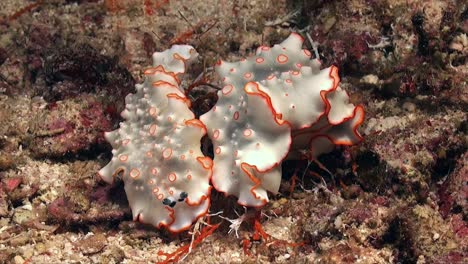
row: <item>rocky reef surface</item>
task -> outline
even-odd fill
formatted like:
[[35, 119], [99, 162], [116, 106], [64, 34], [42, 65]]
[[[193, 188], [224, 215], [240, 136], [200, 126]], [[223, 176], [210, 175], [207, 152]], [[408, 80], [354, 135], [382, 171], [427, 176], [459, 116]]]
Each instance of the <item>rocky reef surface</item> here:
[[[468, 189], [467, 115], [468, 103], [468, 4], [460, 0], [356, 0], [344, 1], [306, 0], [187, 1], [153, 0], [4, 0], [0, 2], [0, 263], [133, 263], [162, 262], [173, 252], [186, 263], [355, 263], [468, 263], [468, 242], [467, 207]], [[197, 116], [208, 111], [216, 100], [216, 83], [211, 66], [219, 59], [236, 60], [251, 54], [260, 44], [270, 45], [281, 42], [293, 30], [306, 38], [306, 48], [317, 47], [324, 67], [335, 65], [340, 69], [341, 85], [349, 92], [352, 103], [365, 105], [366, 119], [360, 130], [365, 139], [360, 145], [338, 149], [319, 158], [318, 162], [285, 162], [281, 190], [261, 212], [249, 209], [236, 234], [230, 231], [230, 221], [245, 211], [232, 199], [213, 192], [212, 215], [222, 210], [224, 219], [214, 215], [205, 220], [220, 227], [211, 231], [205, 223], [198, 223], [193, 231], [176, 235], [131, 221], [131, 214], [121, 183], [106, 185], [95, 174], [111, 157], [109, 144], [103, 139], [103, 132], [117, 129], [126, 94], [134, 91], [135, 83], [142, 82], [142, 71], [150, 65], [151, 53], [179, 43], [191, 44], [200, 53], [200, 61], [191, 67], [183, 84], [192, 89], [187, 93]], [[198, 230], [204, 234], [188, 255], [187, 247]]]

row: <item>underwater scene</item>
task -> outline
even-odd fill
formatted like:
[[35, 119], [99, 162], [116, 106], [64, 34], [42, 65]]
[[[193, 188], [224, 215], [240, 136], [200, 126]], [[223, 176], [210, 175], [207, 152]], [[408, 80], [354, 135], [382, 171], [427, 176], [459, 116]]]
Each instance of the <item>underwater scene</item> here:
[[0, 263], [364, 263], [468, 263], [468, 2], [460, 0], [33, 0], [0, 0]]

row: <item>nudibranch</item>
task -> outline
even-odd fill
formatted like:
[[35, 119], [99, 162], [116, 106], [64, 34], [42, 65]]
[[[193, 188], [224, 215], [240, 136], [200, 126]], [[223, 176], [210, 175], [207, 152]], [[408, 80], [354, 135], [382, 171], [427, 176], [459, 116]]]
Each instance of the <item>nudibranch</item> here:
[[258, 48], [255, 55], [237, 62], [230, 62], [219, 61], [216, 66], [216, 71], [222, 79], [223, 87], [218, 93], [219, 100], [211, 110], [200, 117], [207, 129], [213, 143], [214, 151], [212, 184], [220, 192], [238, 197], [238, 203], [247, 206], [259, 207], [268, 202], [268, 191], [274, 193], [278, 191], [281, 179], [281, 162], [285, 159], [307, 158], [312, 159], [323, 153], [330, 152], [335, 145], [352, 145], [360, 141], [361, 137], [357, 131], [358, 126], [362, 123], [364, 116], [363, 108], [349, 103], [349, 97], [339, 86], [339, 76], [335, 66], [320, 70], [320, 61], [313, 59], [310, 51], [302, 48], [304, 39], [298, 34], [292, 33], [285, 41], [272, 47], [262, 46]]
[[[215, 68], [223, 83], [223, 87], [218, 93], [218, 100], [212, 109], [197, 119], [190, 109], [190, 102], [179, 85], [187, 67], [198, 55], [192, 46], [176, 44], [166, 51], [153, 53], [153, 68], [145, 70], [145, 83], [136, 85], [136, 93], [126, 96], [126, 109], [121, 113], [124, 120], [118, 129], [104, 135], [113, 147], [113, 159], [98, 172], [102, 179], [110, 183], [119, 175], [124, 181], [126, 194], [135, 220], [161, 227], [166, 227], [173, 233], [188, 229], [196, 219], [206, 214], [209, 210], [211, 185], [223, 194], [236, 196], [240, 205], [258, 207], [268, 203], [268, 192], [274, 193], [278, 192], [281, 180], [281, 163], [286, 159], [316, 159], [319, 155], [332, 151], [336, 145], [353, 145], [363, 140], [357, 130], [364, 118], [364, 107], [350, 103], [348, 94], [338, 86], [340, 81], [335, 65], [321, 70], [319, 59], [313, 59], [310, 51], [302, 48], [304, 40], [299, 34], [292, 33], [285, 41], [272, 47], [260, 46], [254, 56], [231, 63], [219, 61]], [[204, 156], [201, 150], [201, 139], [206, 133], [213, 142], [214, 159]]]
[[177, 232], [188, 229], [197, 218], [202, 216], [208, 211], [210, 203], [209, 197], [211, 188], [209, 182], [212, 172], [212, 160], [201, 153], [200, 139], [206, 134], [206, 127], [194, 115], [189, 108], [190, 102], [179, 87], [181, 75], [185, 73], [187, 67], [198, 55], [192, 46], [184, 45], [175, 45], [171, 49], [153, 54], [153, 67], [146, 70], [144, 83], [136, 85], [136, 94], [130, 94], [125, 98], [126, 108], [121, 114], [125, 121], [121, 123], [119, 129], [105, 134], [106, 138], [113, 147], [113, 158], [106, 166], [99, 171], [101, 178], [107, 182], [112, 183], [116, 175], [121, 175], [125, 185], [125, 190], [132, 212], [134, 219], [160, 227], [166, 227], [173, 232]]

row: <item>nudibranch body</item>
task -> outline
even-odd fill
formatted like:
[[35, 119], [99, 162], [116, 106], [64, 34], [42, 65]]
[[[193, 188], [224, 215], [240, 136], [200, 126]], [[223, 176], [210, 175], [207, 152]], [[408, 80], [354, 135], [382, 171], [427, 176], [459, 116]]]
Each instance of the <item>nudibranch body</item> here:
[[191, 46], [185, 45], [176, 45], [170, 49], [153, 55], [154, 67], [146, 70], [144, 83], [136, 85], [136, 94], [129, 94], [126, 98], [126, 109], [122, 112], [122, 116], [125, 120], [117, 130], [106, 133], [105, 137], [111, 144], [113, 148], [113, 157], [109, 164], [100, 170], [99, 174], [106, 182], [112, 182], [114, 176], [121, 173], [125, 186], [125, 190], [133, 215], [133, 219], [160, 227], [165, 226], [171, 231], [176, 232], [184, 230], [191, 226], [193, 221], [207, 212], [210, 204], [209, 196], [211, 188], [209, 181], [212, 171], [212, 160], [201, 153], [200, 146], [200, 140], [206, 133], [206, 128], [194, 115], [189, 109], [190, 103], [179, 87], [181, 74], [185, 73], [187, 65], [196, 58], [197, 54]]
[[[163, 52], [156, 52], [153, 56], [153, 67], [145, 71], [145, 83], [136, 85], [136, 93], [126, 96], [126, 109], [121, 113], [125, 121], [120, 124], [120, 128], [105, 135], [113, 148], [113, 158], [98, 174], [106, 181], [111, 183], [116, 175], [121, 175], [134, 219], [176, 232], [188, 229], [196, 219], [206, 214], [209, 210], [211, 185], [217, 190], [226, 194], [236, 196], [240, 205], [259, 207], [268, 203], [268, 192], [274, 193], [278, 192], [281, 180], [281, 162], [286, 159], [315, 159], [320, 155], [331, 151], [337, 145], [354, 145], [362, 139], [356, 128], [363, 122], [364, 112], [362, 107], [351, 104], [347, 93], [339, 87], [339, 78], [337, 68], [333, 66], [320, 70], [320, 61], [311, 58], [311, 52], [302, 48], [303, 38], [294, 32], [283, 42], [272, 47], [260, 46], [255, 55], [241, 61], [229, 63], [220, 61], [215, 67], [222, 80], [224, 86], [218, 93], [219, 98], [215, 106], [197, 120], [190, 109], [190, 102], [180, 87], [180, 79], [186, 68], [198, 55], [192, 46], [176, 45]], [[207, 133], [213, 143], [214, 159], [206, 158], [201, 151], [201, 139]]]

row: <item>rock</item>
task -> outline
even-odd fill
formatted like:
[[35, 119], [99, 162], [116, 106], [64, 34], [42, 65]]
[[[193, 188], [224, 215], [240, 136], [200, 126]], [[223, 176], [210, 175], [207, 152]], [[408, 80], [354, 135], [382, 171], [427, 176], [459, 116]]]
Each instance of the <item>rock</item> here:
[[21, 264], [25, 263], [25, 260], [20, 256], [18, 255], [14, 257], [13, 260], [15, 264]]
[[30, 242], [31, 237], [29, 234], [25, 233], [21, 233], [21, 234], [16, 236], [12, 238], [9, 242], [11, 246], [16, 247], [22, 246]]
[[13, 167], [14, 165], [14, 158], [10, 155], [8, 153], [4, 153], [0, 152], [0, 171], [5, 170], [7, 170]]
[[95, 234], [97, 235], [92, 235], [88, 237], [77, 242], [77, 245], [79, 249], [83, 254], [88, 255], [97, 253], [103, 250], [107, 243], [106, 237], [102, 234]]
[[5, 217], [9, 214], [8, 207], [8, 200], [7, 195], [4, 191], [2, 187], [3, 187], [1, 182], [0, 185], [0, 217]]
[[104, 132], [112, 130], [112, 124], [111, 119], [106, 113], [103, 105], [93, 96], [83, 96], [78, 99], [69, 99], [56, 103], [52, 108], [39, 110], [36, 116], [37, 118], [32, 120], [31, 125], [34, 136], [31, 142], [30, 147], [34, 155], [38, 157], [62, 157], [67, 154], [75, 155], [84, 152], [89, 151], [94, 147], [96, 147], [105, 142], [103, 136]]
[[23, 179], [22, 177], [14, 177], [12, 178], [7, 178], [3, 180], [4, 186], [5, 191], [8, 193], [12, 192], [14, 190], [22, 183]]

